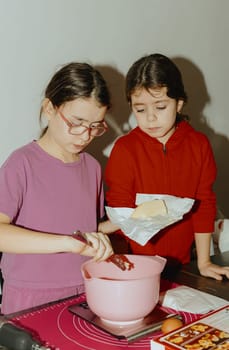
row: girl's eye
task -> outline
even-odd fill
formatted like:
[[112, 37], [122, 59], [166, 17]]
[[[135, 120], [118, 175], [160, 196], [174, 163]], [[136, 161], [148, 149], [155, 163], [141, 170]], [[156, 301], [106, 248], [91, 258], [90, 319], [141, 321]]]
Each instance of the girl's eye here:
[[166, 109], [166, 106], [157, 106], [156, 109], [158, 110], [162, 110]]
[[96, 129], [102, 127], [103, 127], [103, 123], [101, 122], [97, 122], [99, 123], [91, 124], [90, 125], [91, 130], [92, 129]]
[[137, 113], [141, 113], [145, 111], [144, 110], [143, 108], [139, 109], [136, 109]]

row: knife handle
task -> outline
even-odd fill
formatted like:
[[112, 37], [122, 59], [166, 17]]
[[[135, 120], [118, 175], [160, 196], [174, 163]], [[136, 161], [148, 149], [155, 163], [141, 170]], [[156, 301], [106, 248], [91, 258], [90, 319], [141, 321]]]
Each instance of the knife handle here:
[[12, 350], [34, 350], [32, 349], [39, 350], [51, 350], [51, 348], [43, 346], [40, 341], [39, 341], [34, 338], [33, 337], [31, 333], [24, 329], [9, 322], [4, 322], [6, 323], [3, 323], [0, 329], [0, 345], [4, 346]]

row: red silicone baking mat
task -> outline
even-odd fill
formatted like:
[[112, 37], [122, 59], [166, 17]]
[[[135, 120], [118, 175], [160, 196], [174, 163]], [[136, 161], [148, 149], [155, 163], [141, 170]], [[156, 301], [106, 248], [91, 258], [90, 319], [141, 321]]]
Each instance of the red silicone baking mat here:
[[[51, 347], [54, 350], [73, 350], [80, 349], [95, 350], [99, 349], [106, 350], [119, 350], [123, 349], [148, 350], [150, 349], [150, 339], [161, 334], [158, 332], [132, 343], [128, 343], [127, 340], [119, 340], [105, 332], [94, 326], [90, 323], [69, 312], [68, 307], [73, 304], [80, 303], [86, 300], [85, 295], [81, 295], [43, 307], [34, 310], [15, 317], [12, 320], [14, 323], [24, 327], [35, 334], [43, 341], [44, 345]], [[198, 315], [191, 314], [182, 312], [181, 315], [185, 323], [198, 319]], [[174, 310], [168, 310], [168, 312], [174, 312]]]

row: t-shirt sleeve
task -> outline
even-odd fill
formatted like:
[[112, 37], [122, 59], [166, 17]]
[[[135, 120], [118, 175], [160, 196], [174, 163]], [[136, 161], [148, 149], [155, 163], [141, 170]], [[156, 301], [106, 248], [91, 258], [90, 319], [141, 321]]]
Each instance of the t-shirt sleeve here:
[[17, 215], [21, 205], [23, 197], [23, 192], [25, 188], [25, 185], [23, 177], [23, 168], [17, 161], [14, 156], [10, 156], [5, 162], [0, 169], [0, 212], [10, 217], [11, 221], [15, 219]]

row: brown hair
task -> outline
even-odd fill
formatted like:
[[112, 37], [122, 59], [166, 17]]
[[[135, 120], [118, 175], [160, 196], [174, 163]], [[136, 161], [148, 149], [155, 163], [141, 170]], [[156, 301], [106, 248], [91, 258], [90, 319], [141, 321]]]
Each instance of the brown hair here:
[[[85, 98], [94, 97], [100, 106], [105, 106], [110, 109], [110, 96], [108, 88], [106, 83], [101, 73], [90, 65], [86, 63], [81, 63], [73, 62], [64, 66], [54, 74], [47, 86], [45, 93], [45, 98], [48, 98], [52, 103], [54, 107], [58, 107], [64, 103], [70, 101], [74, 100], [78, 98]], [[42, 131], [42, 135], [46, 132], [47, 128]], [[42, 109], [41, 107], [40, 116], [41, 121]]]
[[182, 100], [187, 103], [187, 96], [185, 92], [183, 83], [181, 73], [176, 65], [167, 57], [161, 54], [156, 53], [151, 55], [145, 56], [136, 61], [130, 68], [127, 74], [126, 81], [126, 95], [128, 102], [131, 102], [131, 96], [134, 91], [139, 88], [144, 88], [148, 90], [153, 88], [160, 87], [167, 87], [167, 95], [171, 98], [178, 100]]

